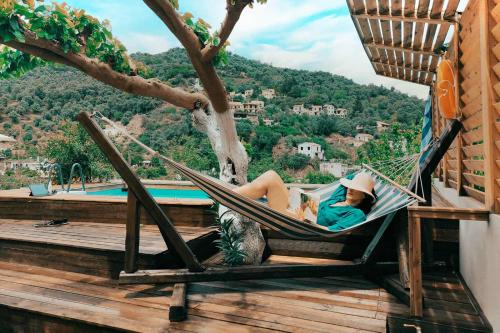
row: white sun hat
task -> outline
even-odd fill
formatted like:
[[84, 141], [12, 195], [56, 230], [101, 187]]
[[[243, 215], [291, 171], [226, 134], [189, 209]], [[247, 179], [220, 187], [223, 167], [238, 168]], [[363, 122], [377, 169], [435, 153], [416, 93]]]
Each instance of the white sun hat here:
[[375, 182], [371, 175], [367, 173], [357, 173], [352, 180], [344, 178], [340, 179], [340, 184], [348, 188], [363, 192], [371, 196], [375, 201], [375, 197], [372, 192], [375, 185]]

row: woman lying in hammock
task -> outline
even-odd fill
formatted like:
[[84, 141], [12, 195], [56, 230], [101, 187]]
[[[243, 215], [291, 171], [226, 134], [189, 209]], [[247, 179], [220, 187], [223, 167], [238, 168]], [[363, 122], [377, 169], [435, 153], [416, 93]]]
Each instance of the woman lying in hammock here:
[[[374, 188], [375, 183], [372, 177], [366, 173], [351, 174], [340, 180], [340, 185], [332, 194], [329, 198], [323, 201], [318, 206], [319, 198], [313, 198], [306, 195], [302, 195], [301, 205], [294, 210], [289, 209], [290, 193], [279, 175], [274, 170], [269, 170], [251, 182], [233, 190], [239, 193], [255, 200], [266, 196], [270, 207], [287, 215], [306, 222], [314, 223], [323, 228], [333, 231], [337, 231], [345, 229], [364, 221], [372, 206], [376, 199]], [[317, 218], [313, 221], [305, 219], [305, 212], [308, 207]]]

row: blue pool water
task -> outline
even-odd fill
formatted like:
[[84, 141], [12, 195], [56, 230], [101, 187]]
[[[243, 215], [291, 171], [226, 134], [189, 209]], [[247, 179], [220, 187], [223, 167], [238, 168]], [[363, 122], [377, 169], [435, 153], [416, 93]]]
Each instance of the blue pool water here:
[[[200, 190], [169, 189], [147, 188], [148, 192], [155, 198], [165, 198], [188, 199], [206, 199], [210, 198], [206, 193]], [[91, 192], [87, 192], [88, 195], [111, 196], [116, 196], [123, 197], [127, 196], [127, 192], [122, 190], [120, 187], [115, 189], [100, 190]]]

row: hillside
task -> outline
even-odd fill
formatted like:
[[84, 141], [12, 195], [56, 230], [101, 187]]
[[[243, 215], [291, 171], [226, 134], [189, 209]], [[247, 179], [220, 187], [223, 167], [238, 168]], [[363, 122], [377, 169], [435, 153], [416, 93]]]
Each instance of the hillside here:
[[[297, 165], [273, 153], [273, 147], [278, 144], [282, 155], [287, 155], [296, 144], [306, 140], [315, 141], [325, 147], [327, 157], [347, 157], [345, 149], [341, 150], [327, 143], [329, 137], [337, 133], [346, 136], [356, 135], [356, 125], [363, 125], [368, 132], [374, 132], [375, 121], [399, 122], [411, 128], [420, 122], [423, 101], [396, 91], [372, 85], [359, 85], [344, 77], [324, 72], [315, 72], [278, 68], [231, 54], [228, 65], [219, 69], [228, 91], [242, 92], [247, 89], [254, 89], [256, 98], [261, 89], [274, 88], [279, 96], [266, 102], [265, 115], [280, 123], [272, 128], [244, 121], [238, 122], [238, 132], [244, 141], [253, 160], [250, 172], [250, 178], [265, 169], [280, 166], [292, 170], [303, 165], [302, 161]], [[73, 121], [76, 114], [82, 111], [98, 110], [107, 116], [126, 125], [134, 118], [134, 133], [142, 133], [141, 140], [204, 171], [218, 167], [206, 138], [192, 127], [188, 112], [172, 108], [158, 100], [130, 95], [104, 85], [70, 68], [53, 66], [37, 69], [20, 78], [3, 81], [0, 87], [0, 133], [16, 137], [19, 142], [17, 148], [26, 151], [29, 156], [43, 155], [46, 141], [60, 132], [60, 126], [66, 121]], [[159, 55], [135, 54], [135, 58], [143, 62], [150, 68], [153, 75], [174, 85], [193, 86], [195, 74], [184, 51], [180, 49], [172, 49]], [[346, 119], [292, 115], [290, 110], [294, 104], [331, 104], [351, 111]], [[133, 148], [127, 151], [134, 162], [139, 162], [143, 157], [139, 150]], [[142, 124], [142, 129], [137, 129], [138, 124]]]

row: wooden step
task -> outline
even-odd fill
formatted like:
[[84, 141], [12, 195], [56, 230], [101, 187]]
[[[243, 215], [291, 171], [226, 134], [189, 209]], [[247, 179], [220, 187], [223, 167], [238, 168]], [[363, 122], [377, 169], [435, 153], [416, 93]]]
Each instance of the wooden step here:
[[[393, 312], [389, 313], [387, 317], [387, 332], [401, 332], [405, 324], [416, 324], [423, 329], [426, 328], [421, 332], [441, 332], [441, 330], [448, 332], [492, 332], [492, 329], [477, 303], [461, 277], [453, 272], [431, 272], [423, 275], [423, 287], [424, 317], [421, 319], [415, 319], [401, 313]], [[397, 275], [391, 275], [379, 278], [378, 282], [385, 286], [388, 291], [392, 291], [406, 304], [409, 300], [409, 291], [402, 288]]]
[[[34, 224], [41, 221], [0, 220], [0, 261], [13, 262], [99, 276], [117, 278], [119, 273], [124, 268], [124, 258], [125, 226], [117, 224], [89, 223], [85, 222], [70, 222], [69, 224], [56, 227], [35, 227]], [[142, 225], [141, 230], [141, 238], [139, 252], [139, 267], [146, 267], [150, 269], [163, 267], [176, 267], [157, 227], [153, 225]], [[214, 241], [218, 237], [217, 232], [209, 228], [179, 226], [179, 230], [184, 239], [195, 253], [202, 258], [206, 258], [216, 252]]]

